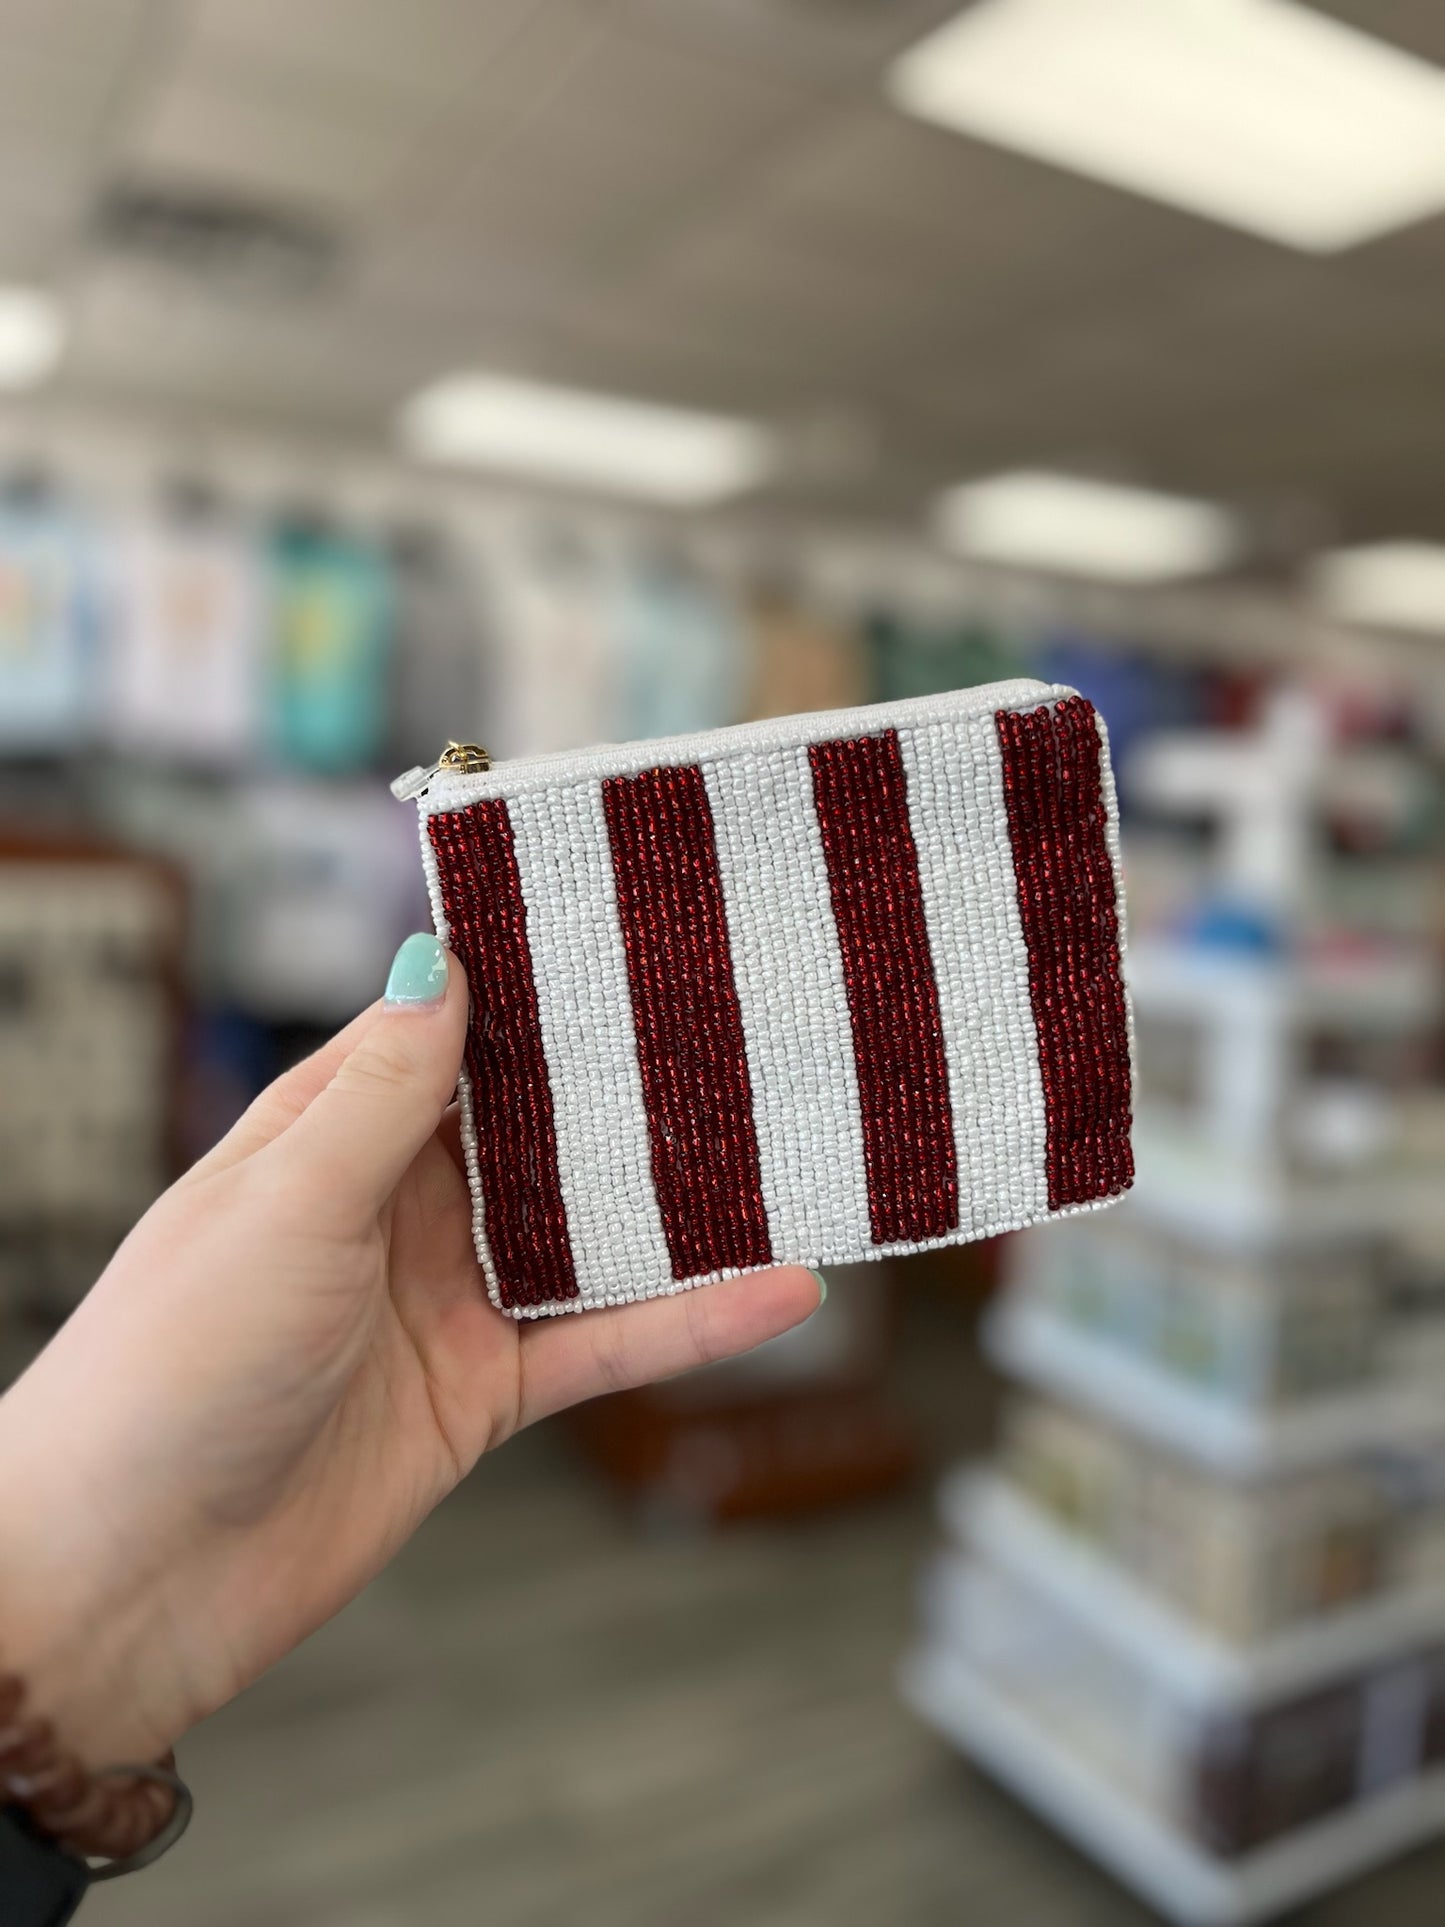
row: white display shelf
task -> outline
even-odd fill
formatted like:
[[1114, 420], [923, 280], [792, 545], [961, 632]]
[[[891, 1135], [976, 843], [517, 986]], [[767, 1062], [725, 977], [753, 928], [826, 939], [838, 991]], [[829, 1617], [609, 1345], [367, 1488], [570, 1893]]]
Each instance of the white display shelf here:
[[1251, 1256], [1287, 1245], [1323, 1246], [1344, 1239], [1359, 1241], [1374, 1238], [1438, 1205], [1441, 1187], [1433, 1174], [1392, 1169], [1366, 1169], [1317, 1175], [1291, 1174], [1269, 1161], [1240, 1157], [1212, 1144], [1190, 1125], [1155, 1108], [1140, 1107], [1133, 1133], [1138, 1179], [1126, 1203], [1129, 1213], [1212, 1250]]
[[1248, 1927], [1274, 1918], [1445, 1830], [1445, 1773], [1433, 1773], [1303, 1829], [1280, 1842], [1230, 1862], [1213, 1856], [1055, 1737], [962, 1655], [929, 1643], [905, 1662], [901, 1683], [905, 1698], [922, 1718], [1169, 1918], [1185, 1927]]
[[1431, 1021], [1441, 1007], [1439, 975], [1429, 954], [1410, 951], [1312, 958], [1298, 961], [1257, 958], [1184, 946], [1155, 939], [1140, 939], [1129, 946], [1126, 978], [1139, 1013], [1201, 1018], [1217, 1012], [1234, 1017], [1247, 1005], [1295, 1029], [1320, 1024], [1345, 1024], [1354, 1029], [1408, 1029]]
[[[1266, 740], [1259, 734], [1230, 736], [1213, 729], [1182, 729], [1156, 732], [1132, 752], [1129, 764], [1130, 787], [1136, 796], [1166, 810], [1193, 811], [1211, 800], [1218, 804], [1231, 792], [1253, 802], [1260, 788], [1260, 763]], [[1286, 734], [1274, 737], [1279, 753], [1292, 765], [1279, 780], [1293, 785], [1300, 809], [1331, 807], [1367, 812], [1377, 820], [1390, 821], [1433, 803], [1437, 790], [1428, 766], [1419, 755], [1392, 745], [1334, 746], [1307, 766], [1298, 758], [1295, 742]]]
[[[963, 1469], [943, 1481], [938, 1500], [947, 1527], [957, 1543], [969, 1545], [986, 1561], [1075, 1617], [1093, 1636], [1115, 1647], [1184, 1700], [1203, 1705], [1256, 1705], [1291, 1694], [1440, 1638], [1445, 1626], [1445, 1592], [1435, 1589], [1388, 1593], [1283, 1630], [1250, 1646], [1232, 1645], [1146, 1592], [1120, 1567], [1070, 1534], [1000, 1478]], [[945, 1612], [947, 1587], [939, 1586], [937, 1596]]]
[[1374, 1447], [1395, 1447], [1445, 1438], [1445, 1392], [1431, 1385], [1378, 1384], [1346, 1393], [1322, 1395], [1259, 1414], [1240, 1411], [1103, 1341], [1076, 1331], [1055, 1316], [1006, 1298], [984, 1323], [985, 1348], [997, 1367], [1041, 1390], [1061, 1397], [1227, 1476], [1248, 1480], [1326, 1464]]

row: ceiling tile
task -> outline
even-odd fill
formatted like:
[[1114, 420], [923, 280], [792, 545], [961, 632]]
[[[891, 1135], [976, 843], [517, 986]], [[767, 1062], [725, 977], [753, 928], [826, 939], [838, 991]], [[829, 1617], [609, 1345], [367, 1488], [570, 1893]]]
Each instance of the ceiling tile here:
[[159, 11], [155, 0], [0, 0], [0, 45], [10, 50], [26, 44], [35, 50], [48, 49], [84, 64], [108, 69]]
[[299, 76], [191, 55], [159, 86], [127, 142], [124, 160], [133, 167], [285, 201], [364, 213], [393, 177], [426, 124], [415, 103], [356, 88], [336, 89]]
[[793, 79], [622, 32], [601, 35], [563, 78], [546, 104], [559, 138], [565, 143], [567, 130], [595, 128], [613, 134], [634, 134], [656, 147], [731, 158], [750, 149], [755, 142], [789, 130], [807, 112], [820, 90]]
[[78, 236], [86, 226], [93, 194], [94, 176], [90, 155], [69, 143], [0, 121], [0, 224], [9, 229], [24, 228], [39, 236]]
[[869, 273], [866, 263], [852, 266], [810, 255], [745, 218], [737, 217], [685, 238], [631, 290], [633, 298], [654, 304], [660, 319], [679, 332], [719, 346], [792, 357], [798, 370], [800, 403], [810, 401], [844, 383], [870, 391], [899, 358], [910, 356], [933, 324], [915, 289]]
[[469, 327], [485, 321], [530, 319], [568, 302], [582, 276], [563, 250], [541, 248], [534, 237], [509, 245], [493, 235], [483, 247], [463, 230], [443, 224], [430, 224], [374, 241], [353, 259], [347, 281], [357, 305], [402, 321], [428, 316], [463, 339]]
[[575, 355], [577, 367], [592, 384], [728, 412], [781, 416], [792, 413], [816, 376], [803, 357], [779, 340], [741, 329], [706, 330], [684, 324], [677, 312], [660, 305], [653, 295], [627, 296], [611, 292], [584, 295], [549, 318], [549, 330], [555, 342]]
[[1445, 14], [1435, 0], [1312, 0], [1318, 9], [1368, 34], [1439, 64], [1445, 65]]
[[432, 219], [460, 247], [484, 252], [492, 246], [528, 252], [576, 271], [604, 260], [623, 242], [653, 231], [660, 225], [686, 224], [694, 199], [716, 175], [717, 161], [706, 155], [688, 155], [654, 145], [644, 132], [572, 126], [562, 135], [552, 117], [541, 114], [499, 140], [486, 157], [453, 183]]
[[92, 271], [75, 293], [75, 334], [66, 364], [66, 383], [111, 395], [249, 409], [265, 415], [288, 409], [298, 421], [350, 422], [373, 433], [388, 420], [397, 391], [417, 379], [425, 367], [424, 351], [372, 333], [339, 315], [318, 313], [309, 303], [278, 311], [228, 304], [188, 290], [170, 280], [114, 266]]
[[468, 85], [477, 68], [496, 55], [536, 8], [530, 0], [380, 0], [197, 0], [191, 26], [197, 44], [222, 56], [235, 51], [290, 70], [341, 83], [352, 80], [393, 89], [416, 89], [448, 98]]
[[958, 9], [958, 0], [623, 0], [623, 14], [631, 23], [716, 56], [749, 59], [774, 71], [785, 71], [828, 84], [871, 78], [888, 58]]
[[593, 0], [534, 0], [515, 31], [499, 37], [491, 54], [472, 71], [458, 96], [440, 110], [394, 185], [373, 210], [374, 226], [409, 228], [457, 201], [476, 170], [508, 136], [545, 114], [548, 101], [605, 32], [605, 12]]
[[77, 61], [50, 47], [9, 40], [0, 25], [0, 130], [43, 133], [55, 142], [77, 147], [91, 140], [113, 100], [114, 78], [104, 64]]

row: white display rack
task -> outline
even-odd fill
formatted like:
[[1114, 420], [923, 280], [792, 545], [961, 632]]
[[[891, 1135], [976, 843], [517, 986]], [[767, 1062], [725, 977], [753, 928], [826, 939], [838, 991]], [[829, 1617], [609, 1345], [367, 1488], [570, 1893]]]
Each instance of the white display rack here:
[[1222, 1860], [1187, 1838], [1178, 1827], [1105, 1776], [1096, 1760], [1083, 1760], [959, 1653], [929, 1643], [906, 1661], [901, 1682], [904, 1696], [924, 1720], [1181, 1927], [1248, 1927], [1274, 1918], [1445, 1830], [1445, 1773], [1436, 1772], [1397, 1787], [1236, 1860]]
[[1273, 1164], [1211, 1144], [1182, 1122], [1156, 1109], [1140, 1108], [1133, 1135], [1139, 1181], [1126, 1203], [1129, 1213], [1179, 1237], [1224, 1254], [1252, 1256], [1291, 1244], [1319, 1248], [1343, 1238], [1358, 1242], [1374, 1238], [1439, 1203], [1440, 1185], [1434, 1173], [1364, 1170], [1315, 1175], [1285, 1174]]
[[1147, 939], [1129, 947], [1126, 978], [1138, 1013], [1197, 1017], [1221, 1010], [1233, 1018], [1245, 1002], [1258, 1006], [1264, 1014], [1294, 1028], [1347, 1024], [1352, 1030], [1414, 1028], [1433, 1019], [1440, 1006], [1438, 975], [1429, 955], [1415, 950], [1383, 950], [1294, 961], [1198, 949]]
[[1368, 1449], [1445, 1439], [1445, 1389], [1385, 1382], [1347, 1393], [1323, 1394], [1275, 1410], [1243, 1411], [1101, 1340], [1074, 1329], [1053, 1315], [1005, 1298], [983, 1325], [986, 1352], [999, 1369], [1235, 1479], [1255, 1479], [1327, 1464]]
[[[1213, 819], [1218, 832], [1208, 874], [1193, 877], [1197, 909], [1242, 912], [1219, 927], [1267, 932], [1269, 953], [1150, 935], [1131, 946], [1125, 968], [1143, 1042], [1184, 1022], [1155, 1097], [1135, 1108], [1137, 1178], [1117, 1254], [1131, 1284], [1148, 1249], [1160, 1247], [1160, 1291], [1170, 1289], [1169, 1245], [1188, 1247], [1191, 1289], [1215, 1267], [1222, 1291], [1306, 1288], [1321, 1258], [1325, 1288], [1342, 1278], [1364, 1288], [1390, 1238], [1445, 1221], [1445, 1190], [1382, 1093], [1323, 1072], [1318, 1033], [1399, 1041], [1436, 1020], [1442, 1001], [1438, 961], [1418, 938], [1374, 944], [1320, 940], [1316, 890], [1321, 800], [1330, 796], [1387, 823], [1416, 810], [1419, 773], [1393, 752], [1369, 760], [1331, 749], [1329, 723], [1306, 690], [1278, 691], [1256, 732], [1191, 732], [1144, 746], [1128, 771], [1135, 797]], [[1367, 1694], [1366, 1679], [1415, 1686], [1445, 1639], [1445, 1588], [1385, 1591], [1238, 1645], [1214, 1632], [998, 1475], [962, 1473], [946, 1481], [940, 1500], [951, 1545], [933, 1560], [923, 1587], [923, 1644], [906, 1669], [905, 1692], [920, 1714], [1170, 1917], [1191, 1927], [1231, 1927], [1269, 1920], [1445, 1829], [1445, 1771], [1435, 1770], [1234, 1860], [1213, 1853], [1187, 1833], [1166, 1790], [1195, 1769], [1192, 1740], [1226, 1716], [1244, 1749], [1261, 1745], [1271, 1709], [1334, 1686]], [[983, 1323], [984, 1346], [1003, 1374], [1106, 1424], [1138, 1454], [1171, 1453], [1203, 1478], [1240, 1488], [1309, 1472], [1355, 1479], [1371, 1455], [1435, 1453], [1445, 1444], [1445, 1383], [1385, 1374], [1276, 1404], [1192, 1380], [1132, 1344], [1130, 1331], [1077, 1323], [1027, 1288], [1006, 1294]], [[1109, 1219], [1089, 1253], [1084, 1284], [1103, 1302]], [[1015, 1636], [1042, 1640], [1034, 1667], [1017, 1659]], [[1062, 1672], [1046, 1684], [1056, 1640]], [[1362, 1739], [1355, 1770], [1370, 1783]], [[1286, 1490], [1255, 1501], [1288, 1506]], [[995, 1642], [1003, 1672], [986, 1669]], [[1246, 1306], [1264, 1327], [1269, 1306]]]
[[[1440, 1638], [1445, 1630], [1445, 1592], [1437, 1588], [1387, 1592], [1247, 1645], [1230, 1644], [1148, 1593], [1112, 1560], [1075, 1538], [998, 1476], [962, 1469], [943, 1482], [938, 1502], [952, 1539], [1074, 1617], [1093, 1634], [1145, 1668], [1185, 1702], [1242, 1707], [1268, 1702]], [[951, 1593], [946, 1566], [965, 1563], [957, 1553], [945, 1555], [934, 1582], [945, 1615]]]

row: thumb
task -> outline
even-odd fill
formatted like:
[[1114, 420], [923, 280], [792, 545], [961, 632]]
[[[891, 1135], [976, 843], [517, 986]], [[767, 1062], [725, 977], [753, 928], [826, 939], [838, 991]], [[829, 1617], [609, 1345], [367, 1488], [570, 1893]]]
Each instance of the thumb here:
[[343, 1212], [370, 1216], [384, 1203], [435, 1130], [455, 1092], [466, 1032], [468, 999], [462, 966], [435, 936], [420, 933], [407, 937], [396, 954], [379, 1012], [328, 1083], [274, 1145], [313, 1194]]

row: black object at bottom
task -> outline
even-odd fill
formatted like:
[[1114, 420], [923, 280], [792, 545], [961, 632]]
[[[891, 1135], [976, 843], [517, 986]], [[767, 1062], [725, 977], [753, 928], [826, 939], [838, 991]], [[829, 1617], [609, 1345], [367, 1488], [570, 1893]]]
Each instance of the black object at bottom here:
[[0, 1808], [0, 1927], [61, 1927], [72, 1919], [90, 1882], [86, 1866], [32, 1830], [19, 1808]]

